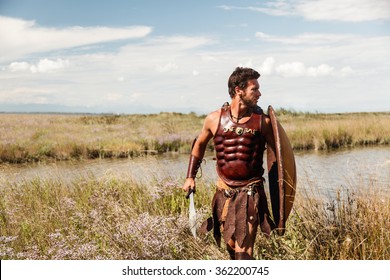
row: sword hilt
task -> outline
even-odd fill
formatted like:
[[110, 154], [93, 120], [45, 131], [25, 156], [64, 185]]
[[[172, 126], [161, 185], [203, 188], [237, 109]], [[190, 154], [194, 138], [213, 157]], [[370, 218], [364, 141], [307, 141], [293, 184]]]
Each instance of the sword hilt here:
[[191, 193], [195, 193], [195, 191], [196, 193], [195, 188], [190, 188], [188, 191], [187, 196], [186, 194], [186, 199], [190, 199], [189, 198], [191, 194]]

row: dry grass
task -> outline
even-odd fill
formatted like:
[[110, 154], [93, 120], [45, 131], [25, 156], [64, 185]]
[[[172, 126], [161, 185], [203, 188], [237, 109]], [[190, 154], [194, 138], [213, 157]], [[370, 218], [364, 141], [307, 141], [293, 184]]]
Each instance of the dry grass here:
[[[16, 183], [3, 182], [0, 191], [0, 259], [229, 259], [223, 247], [218, 249], [210, 233], [194, 240], [187, 227], [188, 202], [178, 187], [182, 183], [173, 177], [160, 181], [157, 173], [152, 184], [142, 184], [132, 178], [120, 178], [110, 175], [100, 178], [84, 177], [68, 182], [54, 177], [49, 180], [35, 178]], [[188, 152], [192, 141], [202, 126], [203, 117], [190, 114], [163, 113], [158, 115], [125, 115], [121, 116], [85, 115], [20, 115], [0, 114], [0, 162], [16, 163], [45, 160], [63, 160], [83, 158], [128, 157], [137, 156], [146, 150]], [[269, 240], [259, 234], [254, 257], [261, 259], [390, 259], [390, 195], [377, 192], [378, 188], [387, 189], [374, 183], [367, 188], [363, 185], [357, 185], [339, 193], [335, 199], [325, 202], [314, 195], [299, 191], [285, 237], [272, 236]], [[341, 115], [299, 114], [281, 111], [279, 119], [285, 128], [295, 149], [329, 149], [349, 146], [390, 144], [390, 113], [345, 114]], [[199, 181], [196, 199], [200, 222], [209, 216], [213, 188], [210, 183]]]
[[386, 145], [390, 144], [390, 113], [361, 113], [339, 114], [294, 114], [289, 113], [280, 115], [279, 120], [285, 128], [290, 138], [293, 148], [297, 150], [301, 149], [308, 150], [312, 149], [319, 150], [323, 150], [370, 145]]
[[[65, 183], [55, 179], [48, 180], [34, 179], [18, 184], [7, 184], [0, 189], [0, 259], [229, 259], [223, 247], [218, 249], [210, 233], [194, 239], [188, 229], [188, 203], [179, 187], [180, 183], [176, 179], [166, 180], [148, 185], [137, 184], [130, 178], [117, 178], [109, 175], [100, 179], [90, 177], [80, 178], [70, 183]], [[325, 202], [303, 192], [299, 192], [293, 213], [288, 222], [288, 229], [284, 237], [273, 235], [269, 240], [259, 234], [255, 252], [256, 259], [390, 259], [390, 196], [374, 192], [376, 186], [370, 186], [372, 190], [361, 192], [342, 191], [333, 201]], [[213, 194], [212, 187], [200, 181], [196, 197], [199, 223], [210, 215], [210, 202]]]
[[109, 158], [114, 157], [119, 158], [136, 156], [146, 151], [164, 152], [169, 151], [184, 151], [195, 136], [195, 129], [201, 125], [201, 120], [196, 119], [192, 114], [185, 115], [172, 113], [163, 113], [158, 115], [53, 115], [31, 114], [22, 115], [4, 114], [0, 115], [0, 162], [18, 163], [45, 160], [49, 159], [62, 160], [85, 158]]
[[[294, 207], [294, 212], [288, 223], [286, 235], [281, 237], [275, 235], [269, 240], [263, 238], [258, 246], [257, 258], [265, 259], [322, 260], [390, 260], [390, 209], [390, 196], [381, 194], [372, 190], [353, 192], [347, 189], [339, 192], [334, 200], [327, 202], [311, 196], [299, 195]], [[363, 186], [356, 186], [357, 190]]]
[[0, 259], [183, 259], [220, 258], [223, 254], [209, 246], [209, 240], [195, 241], [187, 228], [187, 218], [184, 214], [187, 208], [182, 192], [171, 184], [163, 185], [156, 183], [154, 188], [137, 185], [131, 180], [121, 180], [111, 177], [99, 179], [89, 178], [79, 179], [68, 185], [58, 181], [46, 181], [35, 179], [16, 186], [9, 185], [1, 189], [0, 218]]
[[[155, 115], [53, 115], [31, 114], [0, 114], [0, 162], [18, 163], [48, 160], [64, 160], [86, 158], [119, 158], [134, 157], [146, 152], [161, 153], [169, 151], [182, 152], [189, 152], [192, 141], [197, 135], [201, 129], [204, 117], [193, 114], [162, 113]], [[366, 145], [388, 145], [390, 141], [390, 113], [331, 114], [315, 114], [293, 113], [280, 110], [279, 119], [289, 136], [294, 149], [315, 149], [319, 150]], [[210, 143], [209, 150], [214, 149]]]

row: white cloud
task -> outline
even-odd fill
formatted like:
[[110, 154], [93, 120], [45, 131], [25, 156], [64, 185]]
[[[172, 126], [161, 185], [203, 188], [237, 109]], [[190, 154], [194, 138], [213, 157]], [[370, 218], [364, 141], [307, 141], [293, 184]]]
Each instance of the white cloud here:
[[69, 60], [59, 59], [55, 60], [51, 60], [46, 58], [45, 59], [41, 59], [37, 64], [32, 64], [25, 62], [12, 62], [8, 67], [8, 69], [12, 72], [22, 72], [29, 71], [33, 73], [47, 73], [56, 72], [69, 66], [70, 64]]
[[324, 76], [328, 76], [332, 74], [334, 70], [334, 68], [326, 64], [321, 64], [321, 65], [314, 67], [308, 67], [306, 71], [307, 75], [310, 76], [315, 77]]
[[305, 77], [318, 77], [333, 76], [344, 77], [349, 75], [353, 73], [352, 67], [348, 66], [344, 67], [340, 70], [336, 70], [335, 67], [330, 66], [327, 64], [322, 64], [315, 66], [306, 66], [304, 62], [297, 61], [288, 63], [277, 64], [273, 57], [267, 57], [258, 69], [259, 69], [261, 75], [268, 76], [276, 75], [288, 78]]
[[[209, 67], [217, 64], [219, 58], [206, 55], [202, 47], [207, 46], [214, 42], [211, 38], [196, 36], [150, 37], [109, 52], [102, 51], [78, 54], [78, 53], [65, 54], [59, 59], [50, 57], [36, 61], [21, 61], [8, 64], [0, 74], [0, 78], [3, 82], [0, 91], [0, 99], [10, 102], [21, 103], [27, 95], [16, 94], [13, 90], [23, 84], [28, 94], [28, 87], [32, 90], [39, 88], [44, 83], [50, 91], [44, 96], [53, 97], [48, 102], [56, 102], [70, 106], [80, 105], [81, 102], [91, 107], [96, 106], [136, 104], [153, 104], [153, 106], [170, 106], [185, 107], [177, 97], [179, 93], [190, 92], [199, 88], [193, 86], [195, 75], [200, 84], [209, 79], [210, 75], [215, 68]], [[56, 75], [36, 75], [48, 70], [60, 72]], [[26, 99], [32, 104], [38, 100], [38, 93]], [[62, 71], [61, 65], [65, 67], [72, 67], [70, 71]], [[197, 76], [200, 72], [208, 74]], [[13, 98], [8, 98], [11, 91]], [[201, 59], [204, 55], [209, 59]]]
[[276, 72], [281, 75], [285, 77], [298, 77], [306, 75], [307, 69], [306, 71], [306, 66], [301, 62], [291, 62], [293, 63], [288, 63], [282, 64], [276, 67]]
[[159, 47], [161, 50], [166, 51], [164, 50], [176, 51], [192, 49], [212, 44], [215, 42], [213, 39], [205, 36], [160, 36], [158, 37], [150, 38], [144, 43], [139, 46], [146, 47]]
[[164, 73], [176, 70], [179, 68], [177, 64], [173, 62], [168, 62], [170, 63], [167, 63], [163, 65], [158, 65], [156, 66], [156, 70], [161, 73]]
[[59, 70], [63, 69], [69, 66], [69, 60], [58, 59], [56, 60], [51, 60], [46, 58], [41, 60], [35, 65], [31, 66], [31, 72], [36, 73], [46, 73], [55, 72]]
[[[311, 76], [322, 76], [330, 74], [340, 76], [346, 76], [359, 73], [365, 75], [370, 73], [381, 72], [390, 67], [389, 60], [389, 56], [390, 36], [367, 36], [347, 34], [315, 33], [307, 33], [288, 36], [277, 36], [259, 32], [255, 35], [263, 42], [268, 42], [269, 44], [261, 44], [269, 49], [268, 54], [278, 60], [281, 64], [293, 61], [299, 61], [305, 63], [309, 67], [319, 67], [322, 63], [334, 69], [332, 71], [328, 68], [310, 69]], [[288, 69], [292, 68], [297, 70], [298, 65], [286, 65], [286, 67], [280, 69], [280, 73], [289, 72]]]
[[305, 1], [299, 1], [296, 7], [296, 10], [298, 14], [309, 20], [341, 21], [350, 22], [360, 22], [378, 20], [390, 20], [390, 1], [386, 0], [342, 0], [344, 1], [336, 0], [321, 0], [311, 1], [307, 0]]
[[343, 67], [340, 71], [341, 76], [348, 76], [352, 74], [353, 74], [354, 71], [353, 70], [350, 66], [345, 66], [347, 67]]
[[172, 73], [183, 74], [186, 69], [190, 75], [194, 67], [190, 64], [203, 62], [204, 60], [199, 58], [197, 54], [198, 50], [197, 49], [214, 43], [213, 39], [207, 37], [197, 36], [166, 36], [168, 37], [147, 38], [143, 42], [135, 44], [129, 44], [120, 48], [119, 52], [111, 58], [110, 65], [121, 65], [118, 67], [132, 71], [136, 71], [138, 76], [139, 71], [149, 71], [147, 75], [166, 73]]
[[268, 1], [264, 4], [259, 6], [248, 6], [244, 7], [234, 6], [218, 6], [221, 8], [227, 10], [246, 10], [259, 12], [274, 16], [300, 16], [307, 20], [318, 21], [333, 21], [356, 22], [360, 22], [380, 20], [390, 20], [390, 1], [386, 0], [303, 0], [278, 0], [274, 1]]
[[275, 59], [272, 57], [267, 57], [263, 63], [259, 68], [261, 75], [272, 75], [274, 73], [275, 63]]
[[[173, 36], [147, 37], [142, 40], [127, 42], [125, 46], [108, 51], [104, 44], [99, 48], [88, 49], [78, 52], [61, 52], [61, 60], [48, 54], [40, 57], [35, 55], [28, 58], [9, 60], [4, 65], [4, 71], [0, 71], [1, 86], [0, 93], [0, 100], [6, 103], [55, 103], [73, 106], [83, 104], [87, 106], [118, 108], [152, 107], [165, 108], [197, 108], [201, 113], [213, 110], [229, 99], [226, 87], [226, 80], [236, 65], [254, 66], [261, 74], [263, 96], [260, 105], [272, 104], [278, 106], [297, 108], [309, 103], [312, 110], [319, 108], [318, 96], [326, 96], [329, 100], [350, 92], [357, 94], [371, 90], [364, 84], [370, 84], [378, 95], [388, 91], [388, 83], [386, 77], [389, 67], [389, 36], [375, 37], [358, 35], [307, 33], [290, 36], [276, 36], [272, 34], [257, 33], [258, 41], [244, 47], [238, 46], [226, 49], [225, 43], [219, 44], [212, 37], [202, 36]], [[37, 75], [49, 71], [56, 72], [56, 75]], [[25, 87], [23, 92], [17, 93], [12, 89]], [[333, 106], [333, 101], [328, 101], [329, 106]], [[67, 67], [73, 71], [62, 71]], [[42, 91], [42, 87], [48, 91]]]
[[95, 27], [69, 27], [60, 29], [43, 27], [37, 25], [35, 21], [29, 21], [8, 17], [0, 16], [0, 50], [1, 56], [0, 61], [7, 61], [19, 58], [31, 53], [52, 51], [53, 50], [63, 49], [116, 40], [124, 39], [139, 38], [147, 36], [153, 29], [147, 26], [132, 26], [121, 28]]
[[268, 2], [263, 6], [259, 7], [251, 6], [242, 7], [238, 6], [223, 5], [217, 7], [228, 11], [233, 10], [246, 10], [263, 13], [276, 16], [287, 16], [292, 15], [294, 14], [292, 5], [287, 1], [278, 1], [274, 2]]
[[8, 67], [8, 68], [11, 72], [15, 72], [28, 71], [30, 69], [31, 65], [29, 63], [25, 62], [12, 62]]
[[305, 33], [292, 36], [282, 36], [272, 35], [261, 32], [256, 32], [255, 37], [263, 41], [274, 43], [290, 44], [297, 45], [307, 44], [310, 45], [316, 45], [341, 43], [345, 43], [357, 37], [356, 35], [344, 34], [337, 34], [315, 33]]
[[253, 59], [252, 58], [248, 59], [245, 63], [237, 65], [243, 67], [251, 68], [255, 67], [253, 65]]

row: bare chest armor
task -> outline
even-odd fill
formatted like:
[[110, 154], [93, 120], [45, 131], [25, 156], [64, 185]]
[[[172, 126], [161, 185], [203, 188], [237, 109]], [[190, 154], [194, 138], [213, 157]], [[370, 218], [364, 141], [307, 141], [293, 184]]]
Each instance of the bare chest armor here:
[[249, 120], [243, 124], [239, 124], [232, 121], [230, 114], [230, 107], [223, 107], [218, 128], [214, 138], [214, 143], [216, 152], [217, 164], [217, 171], [219, 176], [225, 183], [231, 187], [238, 187], [243, 186], [253, 181], [261, 179], [264, 172], [262, 165], [263, 161], [263, 153], [265, 149], [265, 139], [261, 132], [262, 111], [260, 107], [255, 110]]

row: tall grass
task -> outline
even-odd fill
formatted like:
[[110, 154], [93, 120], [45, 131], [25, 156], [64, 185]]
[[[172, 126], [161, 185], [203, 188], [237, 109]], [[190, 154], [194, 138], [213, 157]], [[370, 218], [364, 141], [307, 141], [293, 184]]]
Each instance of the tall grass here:
[[181, 259], [209, 257], [221, 257], [222, 253], [207, 245], [210, 241], [205, 240], [198, 242], [192, 239], [187, 228], [187, 218], [184, 214], [187, 202], [183, 197], [181, 190], [171, 184], [154, 184], [154, 187], [138, 185], [131, 180], [122, 180], [112, 177], [100, 179], [92, 178], [81, 178], [68, 185], [58, 181], [45, 181], [38, 179], [27, 181], [20, 185], [10, 185], [1, 189], [0, 244], [1, 259]]
[[295, 150], [308, 150], [312, 149], [319, 150], [325, 150], [341, 148], [362, 146], [371, 145], [386, 145], [390, 144], [390, 113], [356, 113], [334, 114], [321, 114], [299, 113], [294, 113], [287, 111], [281, 110], [279, 114], [279, 121], [281, 122], [290, 138], [292, 145]]
[[[108, 174], [101, 178], [84, 176], [73, 180], [64, 181], [59, 178], [43, 179], [38, 178], [11, 183], [1, 181], [0, 196], [0, 259], [229, 259], [224, 248], [218, 248], [210, 233], [194, 239], [188, 229], [188, 203], [179, 187], [183, 183], [174, 178], [159, 179], [158, 173], [151, 184], [142, 183], [130, 177], [116, 177]], [[0, 162], [19, 163], [46, 160], [63, 160], [87, 158], [132, 157], [149, 152], [161, 153], [169, 151], [189, 152], [192, 140], [201, 129], [204, 117], [191, 114], [162, 113], [155, 115], [27, 115], [0, 114]], [[374, 183], [367, 188], [361, 183], [356, 186], [357, 192], [352, 186], [347, 190], [341, 190], [336, 198], [325, 202], [313, 193], [298, 192], [294, 210], [289, 219], [286, 235], [282, 237], [275, 235], [268, 239], [259, 233], [254, 256], [258, 259], [390, 259], [390, 194], [376, 191], [382, 188]], [[295, 149], [329, 149], [367, 145], [388, 145], [390, 141], [390, 113], [332, 114], [306, 114], [280, 110], [278, 118], [285, 128]], [[210, 207], [214, 186], [200, 179], [196, 196], [199, 224], [210, 215]]]
[[[258, 244], [258, 258], [270, 259], [329, 260], [390, 260], [390, 210], [390, 196], [367, 190], [363, 192], [356, 192], [346, 189], [338, 192], [338, 196], [332, 201], [325, 202], [312, 196], [299, 196], [294, 207], [294, 212], [288, 223], [286, 235], [282, 237], [275, 236], [268, 240], [263, 238]], [[362, 186], [356, 186], [357, 189]]]
[[[89, 159], [98, 158], [124, 158], [137, 156], [144, 153], [189, 152], [193, 140], [197, 135], [202, 127], [204, 116], [198, 116], [193, 113], [188, 114], [172, 113], [162, 113], [151, 115], [53, 115], [31, 114], [0, 114], [0, 162], [18, 163], [47, 160]], [[390, 113], [323, 114], [314, 114], [290, 112], [282, 109], [279, 113], [278, 117], [290, 138], [294, 150], [307, 149], [314, 149], [321, 150], [368, 145], [390, 145]], [[209, 150], [214, 149], [210, 143]]]
[[[150, 185], [136, 184], [132, 178], [119, 178], [108, 175], [102, 178], [86, 177], [78, 178], [70, 183], [66, 183], [55, 178], [49, 180], [33, 179], [20, 183], [4, 184], [0, 190], [0, 259], [229, 259], [224, 248], [217, 247], [210, 233], [194, 239], [188, 229], [188, 203], [179, 187], [182, 183], [173, 178], [162, 182], [157, 180]], [[273, 234], [269, 240], [259, 233], [254, 255], [258, 259], [390, 259], [390, 196], [367, 190], [361, 193], [349, 191], [342, 192], [333, 200], [325, 202], [312, 195], [299, 192], [293, 213], [289, 219], [286, 235], [282, 237]], [[210, 215], [210, 205], [215, 186], [199, 180], [195, 198], [199, 224]]]
[[182, 152], [189, 150], [192, 141], [203, 121], [194, 114], [162, 113], [158, 115], [56, 115], [28, 114], [24, 115], [6, 114], [0, 114], [0, 162], [20, 163], [54, 159], [57, 160], [107, 158], [124, 158], [136, 156], [145, 153], [161, 153], [169, 151]]

